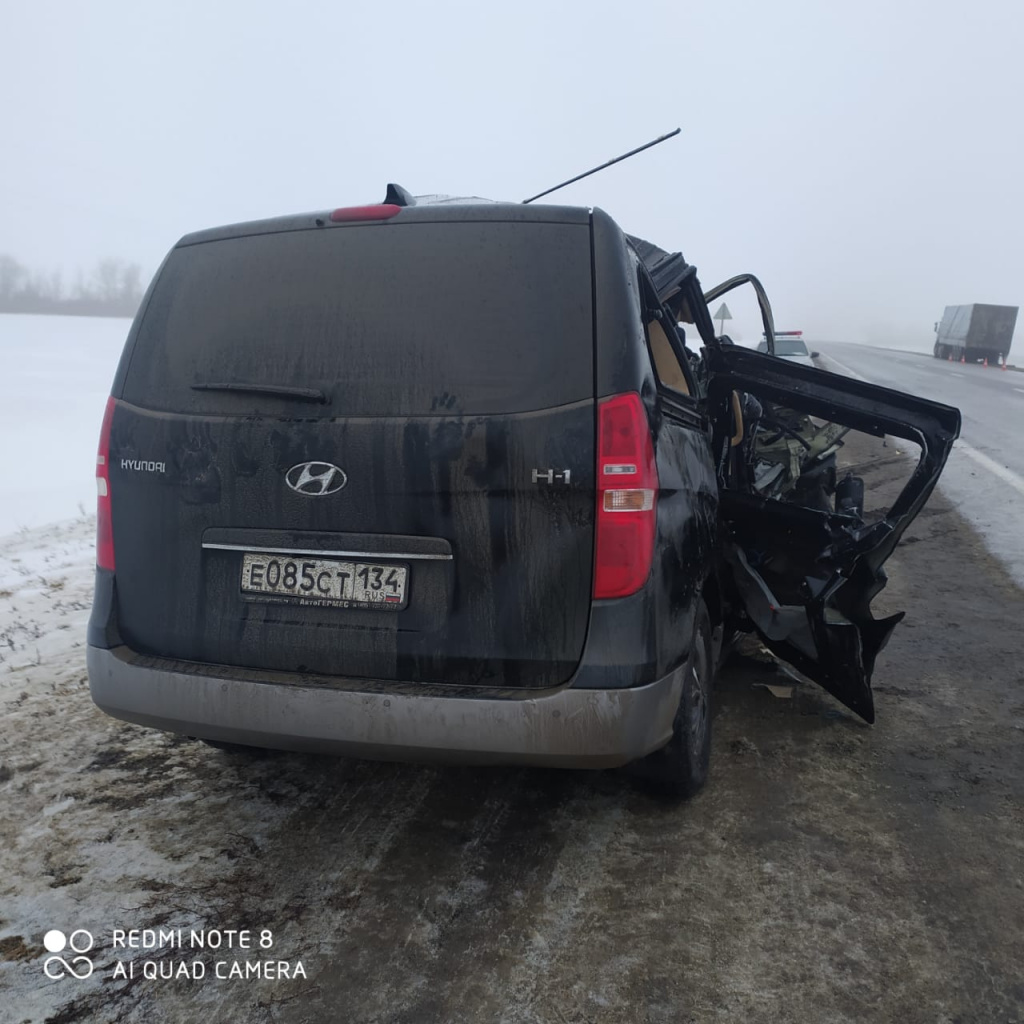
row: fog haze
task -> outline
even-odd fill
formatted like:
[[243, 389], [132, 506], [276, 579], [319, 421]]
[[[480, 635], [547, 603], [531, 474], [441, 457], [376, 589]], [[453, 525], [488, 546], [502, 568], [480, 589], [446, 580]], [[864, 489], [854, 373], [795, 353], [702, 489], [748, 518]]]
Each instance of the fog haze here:
[[[705, 287], [742, 270], [757, 273], [768, 288], [780, 327], [803, 328], [810, 337], [930, 346], [943, 305], [970, 302], [1019, 304], [1024, 296], [1018, 249], [1022, 217], [1019, 171], [1022, 6], [1006, 2], [759, 2], [521, 3], [505, 8], [465, 3], [98, 3], [5, 4], [0, 19], [0, 79], [6, 98], [0, 171], [0, 250], [31, 266], [72, 275], [104, 255], [139, 262], [148, 277], [178, 236], [212, 224], [381, 200], [390, 180], [418, 194], [439, 192], [518, 200], [678, 126], [683, 135], [545, 200], [601, 206], [625, 228], [696, 262]], [[760, 327], [738, 311], [732, 332], [752, 343]]]

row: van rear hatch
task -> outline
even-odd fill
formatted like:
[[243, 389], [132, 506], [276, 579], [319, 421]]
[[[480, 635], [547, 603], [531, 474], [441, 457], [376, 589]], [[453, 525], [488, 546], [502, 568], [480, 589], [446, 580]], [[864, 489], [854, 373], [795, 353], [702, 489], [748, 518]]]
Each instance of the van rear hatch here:
[[586, 211], [568, 210], [564, 220], [498, 219], [490, 208], [478, 219], [411, 209], [386, 222], [244, 232], [183, 241], [165, 261], [121, 363], [110, 437], [110, 478], [119, 632], [132, 649], [156, 656], [206, 663], [360, 678], [515, 687], [548, 687], [569, 679], [581, 657], [589, 615], [593, 553], [595, 412], [590, 228]]

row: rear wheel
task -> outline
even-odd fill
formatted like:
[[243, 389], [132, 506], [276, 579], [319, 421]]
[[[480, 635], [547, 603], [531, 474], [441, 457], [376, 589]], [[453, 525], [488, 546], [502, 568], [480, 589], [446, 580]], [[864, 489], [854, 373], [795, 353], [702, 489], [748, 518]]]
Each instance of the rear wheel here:
[[684, 667], [682, 691], [671, 738], [665, 747], [651, 754], [641, 762], [642, 775], [655, 792], [674, 799], [685, 799], [697, 793], [706, 781], [709, 767], [711, 739], [711, 693], [715, 670], [711, 622], [705, 603], [700, 599], [695, 619], [692, 655]]

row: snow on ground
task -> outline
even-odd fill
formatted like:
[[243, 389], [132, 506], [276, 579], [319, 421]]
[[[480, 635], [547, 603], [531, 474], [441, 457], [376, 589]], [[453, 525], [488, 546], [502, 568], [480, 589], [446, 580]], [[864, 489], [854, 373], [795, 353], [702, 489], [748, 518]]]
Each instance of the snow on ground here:
[[[248, 926], [225, 913], [212, 921], [207, 905], [189, 888], [196, 874], [207, 874], [210, 899], [231, 900], [218, 886], [219, 867], [243, 861], [301, 800], [292, 787], [273, 778], [287, 757], [264, 764], [220, 764], [220, 755], [199, 744], [116, 721], [97, 710], [89, 695], [83, 648], [93, 585], [94, 516], [31, 529], [4, 538], [0, 551], [0, 796], [5, 810], [0, 818], [0, 988], [12, 1017], [0, 1009], [0, 1020], [42, 1022], [73, 998], [98, 1001], [83, 1019], [110, 1020], [113, 1014], [104, 1001], [117, 998], [111, 987], [110, 929]], [[98, 943], [94, 977], [73, 983], [45, 978], [42, 936], [55, 927], [68, 934], [81, 927], [108, 939]], [[271, 793], [267, 800], [238, 799], [253, 792]]]
[[104, 407], [130, 323], [129, 319], [0, 314], [0, 429], [4, 438], [19, 438], [19, 443], [3, 445], [0, 457], [0, 545], [6, 535], [18, 529], [69, 519], [95, 509], [95, 455]]
[[0, 690], [12, 672], [32, 666], [84, 643], [84, 632], [92, 596], [92, 564], [95, 545], [94, 518], [84, 515], [77, 520], [30, 530], [5, 538], [0, 556]]

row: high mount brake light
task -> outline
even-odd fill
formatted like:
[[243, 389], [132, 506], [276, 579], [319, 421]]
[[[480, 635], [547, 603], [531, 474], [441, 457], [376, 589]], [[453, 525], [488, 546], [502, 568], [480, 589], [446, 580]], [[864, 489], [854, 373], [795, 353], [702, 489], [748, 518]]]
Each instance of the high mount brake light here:
[[109, 469], [110, 431], [117, 400], [110, 396], [107, 402], [102, 422], [97, 458], [96, 471], [97, 495], [97, 535], [96, 564], [98, 568], [113, 571], [115, 567], [111, 512], [111, 499]]
[[639, 393], [629, 392], [600, 400], [598, 410], [597, 498], [594, 585], [594, 599], [625, 597], [641, 589], [650, 575], [656, 530], [656, 502], [659, 484], [649, 423]]
[[389, 219], [401, 212], [402, 207], [395, 204], [377, 204], [371, 205], [342, 208], [335, 209], [330, 215], [330, 220], [335, 223], [344, 222], [372, 221]]

